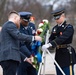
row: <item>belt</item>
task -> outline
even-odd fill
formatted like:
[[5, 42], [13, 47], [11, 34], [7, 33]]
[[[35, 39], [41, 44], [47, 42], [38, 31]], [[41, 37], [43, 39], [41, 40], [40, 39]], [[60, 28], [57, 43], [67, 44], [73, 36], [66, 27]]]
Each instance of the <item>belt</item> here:
[[67, 48], [68, 45], [66, 44], [62, 45], [57, 45], [57, 49], [62, 48]]

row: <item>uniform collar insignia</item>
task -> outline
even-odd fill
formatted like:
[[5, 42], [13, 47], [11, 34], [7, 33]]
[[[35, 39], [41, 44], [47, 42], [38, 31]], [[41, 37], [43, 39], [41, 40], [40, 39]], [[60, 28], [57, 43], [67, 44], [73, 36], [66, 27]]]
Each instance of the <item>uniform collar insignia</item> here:
[[61, 26], [64, 27], [64, 25]]
[[52, 30], [55, 32], [56, 30], [57, 29]]

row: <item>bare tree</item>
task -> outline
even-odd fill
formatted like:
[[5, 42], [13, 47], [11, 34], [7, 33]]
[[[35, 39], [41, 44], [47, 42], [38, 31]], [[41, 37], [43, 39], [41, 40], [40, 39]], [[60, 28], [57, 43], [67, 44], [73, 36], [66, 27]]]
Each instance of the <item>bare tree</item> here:
[[2, 25], [5, 12], [4, 14], [5, 11], [5, 7], [6, 3], [7, 0], [0, 0], [0, 25]]

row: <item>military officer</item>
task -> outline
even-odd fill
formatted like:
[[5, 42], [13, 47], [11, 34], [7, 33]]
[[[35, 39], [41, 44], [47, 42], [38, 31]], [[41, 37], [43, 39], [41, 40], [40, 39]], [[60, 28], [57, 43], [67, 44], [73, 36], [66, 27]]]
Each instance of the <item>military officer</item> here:
[[[74, 52], [74, 50], [71, 46], [69, 49], [68, 45], [72, 43], [73, 36], [74, 32], [74, 29], [72, 25], [67, 23], [65, 17], [65, 12], [64, 8], [60, 8], [62, 9], [58, 9], [52, 12], [54, 18], [57, 24], [57, 25], [53, 27], [51, 34], [49, 38], [49, 43], [42, 46], [42, 50], [45, 50], [51, 48], [49, 49], [53, 48], [57, 48], [56, 49], [55, 59], [62, 69], [66, 75], [74, 75], [74, 69], [73, 71], [74, 63], [75, 63], [74, 60], [74, 58], [75, 60], [74, 55], [70, 55], [70, 52], [68, 51], [72, 51], [73, 54]], [[60, 71], [56, 65], [56, 69], [57, 75], [63, 75]], [[71, 64], [71, 68], [70, 70], [70, 66]], [[70, 49], [72, 50], [69, 50]]]
[[[30, 16], [33, 14], [29, 12], [19, 12], [19, 13], [21, 17], [20, 31], [20, 32], [25, 34], [32, 35], [32, 29], [28, 26], [30, 22]], [[37, 75], [36, 70], [33, 66], [32, 63], [32, 62], [27, 61], [29, 62], [24, 62], [22, 61], [18, 69], [18, 75]], [[20, 44], [20, 51], [25, 55], [26, 55], [28, 60], [31, 59], [31, 47], [29, 42], [21, 41]]]

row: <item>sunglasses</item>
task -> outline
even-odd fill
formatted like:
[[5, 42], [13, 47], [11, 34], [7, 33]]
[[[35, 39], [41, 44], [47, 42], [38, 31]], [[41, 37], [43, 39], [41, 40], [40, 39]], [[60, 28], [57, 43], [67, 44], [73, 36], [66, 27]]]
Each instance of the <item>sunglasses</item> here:
[[58, 16], [54, 16], [54, 19], [57, 20], [61, 17], [60, 15]]

